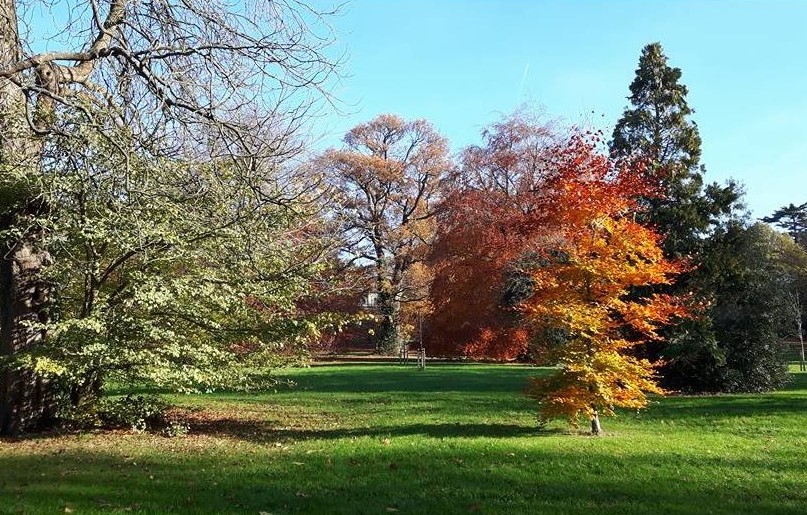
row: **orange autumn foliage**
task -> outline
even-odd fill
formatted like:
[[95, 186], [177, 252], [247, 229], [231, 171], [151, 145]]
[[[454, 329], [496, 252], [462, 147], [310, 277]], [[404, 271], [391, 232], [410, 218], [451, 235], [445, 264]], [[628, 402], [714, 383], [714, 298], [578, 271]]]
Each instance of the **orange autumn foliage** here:
[[666, 260], [659, 245], [660, 235], [636, 222], [637, 198], [654, 193], [640, 163], [617, 170], [609, 159], [596, 153], [593, 144], [578, 138], [565, 152], [567, 159], [548, 182], [545, 199], [552, 207], [537, 225], [544, 237], [532, 241], [530, 250], [535, 257], [528, 271], [533, 282], [533, 294], [519, 306], [539, 335], [550, 330], [562, 336], [562, 342], [549, 349], [551, 358], [560, 369], [550, 377], [533, 379], [527, 394], [540, 402], [542, 419], [563, 417], [575, 424], [579, 416], [612, 415], [615, 407], [640, 408], [647, 406], [647, 393], [663, 393], [655, 381], [655, 364], [636, 356], [635, 347], [658, 337], [658, 328], [688, 314], [682, 298], [656, 294], [645, 298], [636, 293], [640, 288], [669, 283], [685, 268], [685, 263]]
[[[647, 404], [646, 393], [663, 393], [655, 382], [655, 365], [637, 356], [636, 347], [657, 337], [656, 329], [687, 313], [682, 299], [662, 295], [644, 296], [637, 293], [650, 286], [670, 283], [686, 264], [665, 259], [659, 246], [660, 235], [636, 222], [637, 199], [655, 195], [654, 186], [641, 163], [618, 166], [597, 150], [595, 135], [578, 135], [544, 146], [532, 172], [518, 175], [506, 195], [494, 188], [463, 188], [450, 199], [440, 223], [432, 261], [435, 275], [431, 295], [432, 306], [428, 342], [431, 350], [477, 357], [508, 359], [524, 354], [530, 344], [559, 368], [553, 376], [533, 379], [527, 394], [540, 402], [542, 419], [561, 417], [575, 422], [580, 415], [612, 414], [615, 407], [641, 408]], [[506, 303], [508, 279], [516, 276], [529, 286], [514, 303]]]

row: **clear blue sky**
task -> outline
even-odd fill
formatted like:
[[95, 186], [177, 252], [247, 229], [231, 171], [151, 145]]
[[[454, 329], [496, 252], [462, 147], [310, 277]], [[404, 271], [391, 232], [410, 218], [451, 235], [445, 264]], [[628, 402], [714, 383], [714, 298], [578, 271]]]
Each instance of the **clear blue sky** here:
[[428, 118], [456, 149], [479, 141], [480, 128], [525, 102], [541, 109], [550, 118], [604, 130], [608, 136], [625, 106], [641, 48], [649, 42], [661, 41], [671, 65], [681, 68], [703, 141], [703, 157], [708, 180], [721, 181], [733, 176], [745, 185], [747, 203], [754, 217], [765, 216], [784, 204], [807, 202], [807, 1], [627, 1], [565, 1], [351, 0], [333, 23], [339, 47], [348, 53], [344, 71], [347, 76], [334, 91], [349, 113], [321, 120], [327, 133], [322, 144], [335, 147], [346, 130], [381, 113], [395, 113], [407, 118]]

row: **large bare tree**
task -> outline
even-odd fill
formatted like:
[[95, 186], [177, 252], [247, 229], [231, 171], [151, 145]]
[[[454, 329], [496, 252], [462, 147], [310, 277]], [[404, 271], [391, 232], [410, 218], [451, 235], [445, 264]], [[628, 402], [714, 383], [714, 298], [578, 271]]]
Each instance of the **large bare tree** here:
[[36, 373], [9, 364], [15, 355], [36, 346], [47, 336], [41, 328], [48, 319], [51, 288], [41, 273], [53, 259], [42, 243], [44, 229], [34, 221], [50, 208], [37, 190], [36, 174], [41, 174], [43, 157], [53, 139], [69, 137], [78, 123], [117, 144], [113, 135], [125, 130], [143, 152], [156, 156], [231, 156], [240, 167], [254, 167], [263, 156], [286, 156], [300, 149], [296, 135], [303, 121], [327, 94], [324, 89], [334, 72], [334, 62], [326, 51], [331, 35], [321, 13], [295, 0], [227, 2], [222, 0], [86, 0], [70, 2], [0, 0], [0, 244], [0, 352], [3, 370], [0, 385], [0, 433], [11, 434], [42, 423], [54, 410], [49, 387]]

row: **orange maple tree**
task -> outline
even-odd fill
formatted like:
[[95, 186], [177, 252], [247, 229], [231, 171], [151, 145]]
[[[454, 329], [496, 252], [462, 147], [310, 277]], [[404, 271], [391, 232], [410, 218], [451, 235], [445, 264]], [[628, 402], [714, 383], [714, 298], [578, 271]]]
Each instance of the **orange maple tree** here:
[[638, 356], [635, 350], [638, 345], [657, 338], [657, 328], [686, 315], [683, 299], [661, 294], [642, 296], [637, 292], [644, 287], [670, 283], [686, 264], [666, 260], [659, 245], [661, 237], [651, 229], [636, 222], [637, 198], [655, 193], [641, 163], [618, 168], [606, 157], [596, 152], [594, 143], [584, 138], [577, 138], [562, 153], [558, 168], [545, 186], [544, 200], [551, 206], [539, 220], [541, 237], [531, 240], [530, 252], [532, 256], [525, 268], [532, 280], [533, 292], [519, 307], [548, 347], [552, 360], [559, 368], [549, 377], [532, 378], [527, 394], [539, 401], [542, 420], [564, 417], [574, 425], [582, 414], [590, 417], [592, 433], [600, 434], [599, 415], [612, 415], [615, 407], [642, 408], [648, 404], [647, 393], [664, 393], [654, 380], [655, 364]]

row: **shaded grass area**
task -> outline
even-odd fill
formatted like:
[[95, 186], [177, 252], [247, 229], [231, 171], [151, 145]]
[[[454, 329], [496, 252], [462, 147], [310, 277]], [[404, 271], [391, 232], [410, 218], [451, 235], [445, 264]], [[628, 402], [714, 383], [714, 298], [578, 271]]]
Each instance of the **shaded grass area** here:
[[681, 514], [720, 513], [804, 513], [807, 507], [807, 374], [797, 374], [789, 389], [770, 394], [705, 397], [668, 397], [641, 413], [626, 412], [605, 421], [606, 437], [587, 437], [560, 424], [538, 429], [533, 405], [520, 394], [528, 376], [546, 372], [529, 367], [485, 365], [438, 365], [423, 370], [386, 364], [317, 367], [283, 372], [282, 376], [296, 381], [297, 388], [250, 395], [231, 393], [174, 397], [191, 421], [191, 435], [182, 439], [124, 432], [52, 436], [0, 443], [0, 513], [341, 513], [345, 514], [410, 513], [658, 513]]

